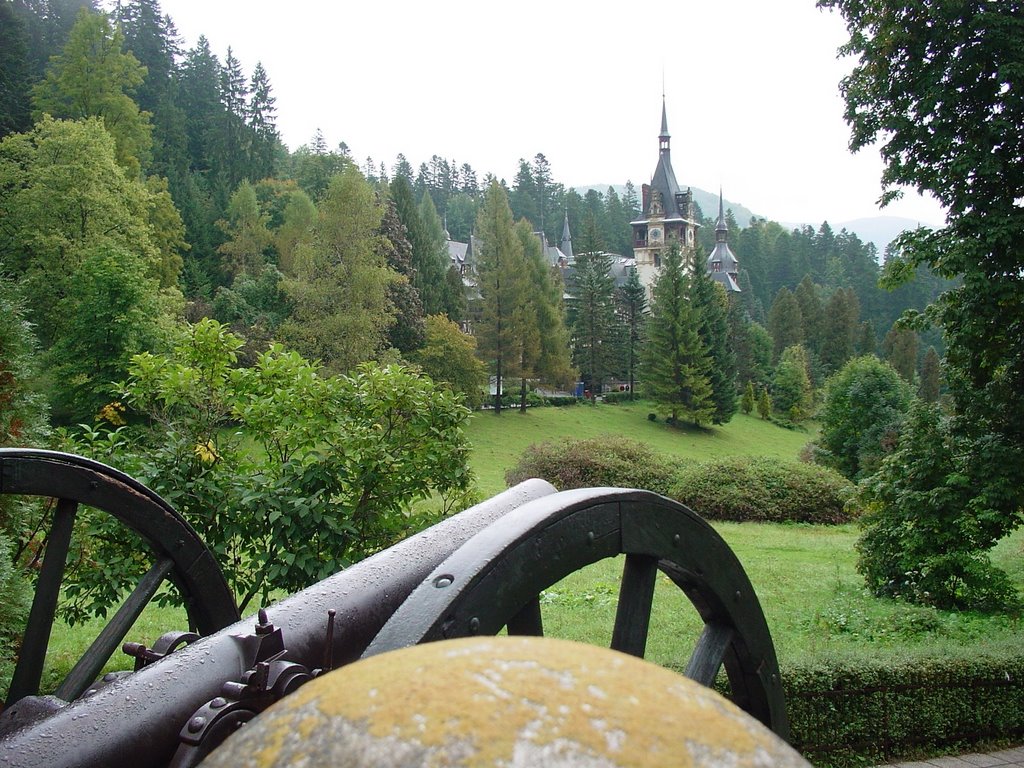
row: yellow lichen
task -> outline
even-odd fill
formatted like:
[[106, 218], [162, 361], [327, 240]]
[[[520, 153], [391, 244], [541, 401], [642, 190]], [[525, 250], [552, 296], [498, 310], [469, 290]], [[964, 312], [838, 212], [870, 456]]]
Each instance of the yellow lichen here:
[[473, 765], [513, 765], [517, 750], [539, 748], [565, 749], [619, 766], [694, 765], [691, 755], [730, 754], [742, 756], [778, 752], [775, 737], [717, 694], [672, 672], [622, 654], [576, 643], [539, 638], [474, 638], [414, 647], [360, 661], [308, 684], [273, 709], [281, 718], [261, 753], [260, 764], [281, 746], [286, 733], [305, 735], [338, 719], [356, 724], [374, 738], [418, 745], [429, 752], [458, 747], [473, 754]]

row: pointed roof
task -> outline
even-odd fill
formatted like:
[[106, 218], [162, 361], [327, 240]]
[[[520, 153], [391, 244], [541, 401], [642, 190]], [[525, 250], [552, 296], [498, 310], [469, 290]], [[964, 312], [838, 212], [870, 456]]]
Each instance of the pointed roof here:
[[575, 258], [572, 249], [572, 241], [567, 212], [567, 209], [564, 216], [563, 229], [560, 245], [560, 249], [567, 259], [571, 261]]
[[661, 127], [661, 132], [659, 136], [659, 160], [650, 184], [652, 191], [649, 201], [645, 201], [648, 207], [643, 212], [643, 216], [649, 216], [651, 205], [655, 197], [654, 191], [658, 191], [665, 218], [687, 218], [688, 210], [680, 210], [676, 197], [681, 191], [673, 170], [670, 155], [670, 135], [668, 131], [666, 103], [663, 96], [663, 105]]
[[716, 227], [716, 242], [727, 242], [728, 236], [728, 225], [727, 225], [724, 213], [724, 199], [721, 187], [720, 188], [719, 215]]
[[706, 270], [715, 280], [723, 284], [727, 292], [740, 292], [741, 290], [738, 285], [738, 276], [739, 268], [738, 261], [728, 245], [728, 226], [726, 222], [724, 211], [724, 198], [720, 188], [719, 215], [716, 227], [716, 244], [706, 261]]

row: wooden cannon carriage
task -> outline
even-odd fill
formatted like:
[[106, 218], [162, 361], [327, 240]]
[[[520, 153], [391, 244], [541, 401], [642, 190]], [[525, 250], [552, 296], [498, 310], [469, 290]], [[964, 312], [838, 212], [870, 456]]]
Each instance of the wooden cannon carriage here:
[[[0, 721], [0, 766], [193, 766], [215, 749], [232, 731], [324, 671], [390, 650], [436, 640], [486, 634], [543, 635], [541, 593], [580, 568], [604, 558], [625, 555], [611, 648], [643, 657], [656, 581], [661, 572], [683, 592], [705, 623], [698, 638], [678, 638], [681, 647], [693, 646], [685, 675], [709, 687], [724, 670], [730, 700], [786, 740], [788, 727], [775, 651], [760, 605], [740, 562], [714, 529], [689, 508], [647, 491], [597, 488], [558, 492], [546, 481], [530, 480], [446, 520], [259, 612], [257, 619], [242, 620], [216, 560], [186, 522], [158, 495], [116, 469], [73, 455], [38, 450], [0, 449], [0, 493], [53, 497], [57, 502], [23, 646]], [[76, 509], [84, 504], [113, 515], [139, 535], [151, 552], [153, 565], [52, 696], [37, 695]], [[165, 634], [150, 648], [123, 641], [132, 624], [166, 579], [182, 593], [191, 628]], [[134, 672], [97, 676], [121, 645], [136, 658]]]

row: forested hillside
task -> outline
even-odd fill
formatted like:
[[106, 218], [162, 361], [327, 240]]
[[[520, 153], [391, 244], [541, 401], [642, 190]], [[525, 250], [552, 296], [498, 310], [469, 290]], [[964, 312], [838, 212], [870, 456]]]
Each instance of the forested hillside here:
[[[442, 316], [466, 330], [486, 314], [489, 297], [474, 294], [476, 282], [486, 280], [488, 243], [483, 239], [479, 276], [453, 270], [446, 240], [469, 242], [491, 185], [501, 190], [512, 217], [557, 244], [567, 217], [577, 255], [602, 253], [632, 254], [631, 220], [639, 214], [638, 192], [632, 184], [581, 194], [563, 184], [542, 152], [520, 161], [516, 178], [505, 180], [453, 159], [355, 159], [344, 143], [330, 148], [319, 131], [304, 145], [290, 150], [280, 141], [272, 76], [259, 62], [240, 62], [230, 48], [214, 52], [204, 37], [187, 50], [156, 0], [121, 1], [109, 16], [88, 0], [6, 0], [0, 4], [1, 64], [6, 76], [0, 107], [0, 212], [2, 289], [24, 314], [42, 350], [41, 378], [32, 386], [46, 393], [58, 421], [89, 420], [116, 395], [111, 383], [123, 378], [133, 354], [166, 348], [175, 322], [211, 317], [245, 338], [242, 359], [252, 361], [272, 341], [280, 341], [339, 373], [367, 360], [444, 360], [438, 324], [424, 325], [424, 317]], [[890, 293], [879, 288], [879, 254], [852, 234], [823, 225], [794, 230], [757, 218], [742, 228], [727, 216], [743, 292], [733, 302], [730, 343], [739, 369], [730, 386], [769, 387], [782, 350], [796, 343], [807, 347], [811, 378], [817, 385], [854, 353], [907, 354], [907, 342], [896, 353], [892, 322], [907, 308], [921, 309], [947, 285], [921, 268], [918, 279]], [[590, 389], [635, 376], [644, 312], [598, 274], [587, 297], [560, 298], [560, 275], [541, 268], [523, 296], [550, 295], [546, 304], [534, 302], [529, 323], [517, 314], [517, 360], [505, 363], [504, 375], [568, 387], [575, 371]], [[490, 339], [485, 321], [478, 335], [457, 343], [476, 347], [491, 371], [509, 339]], [[435, 375], [455, 379], [472, 402], [480, 372], [435, 370]], [[697, 263], [713, 246], [714, 223], [698, 211], [701, 222]], [[912, 379], [926, 352], [915, 336], [903, 366]], [[601, 361], [588, 354], [587, 349], [602, 349]]]

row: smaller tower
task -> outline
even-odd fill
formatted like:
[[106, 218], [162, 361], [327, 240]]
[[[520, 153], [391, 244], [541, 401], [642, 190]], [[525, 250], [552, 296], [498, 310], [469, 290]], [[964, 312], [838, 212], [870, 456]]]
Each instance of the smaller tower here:
[[738, 282], [738, 274], [739, 270], [738, 261], [728, 245], [728, 226], [725, 219], [724, 210], [724, 199], [720, 188], [719, 216], [716, 226], [716, 244], [706, 262], [706, 269], [713, 279], [721, 283], [728, 293], [737, 293], [741, 291]]

